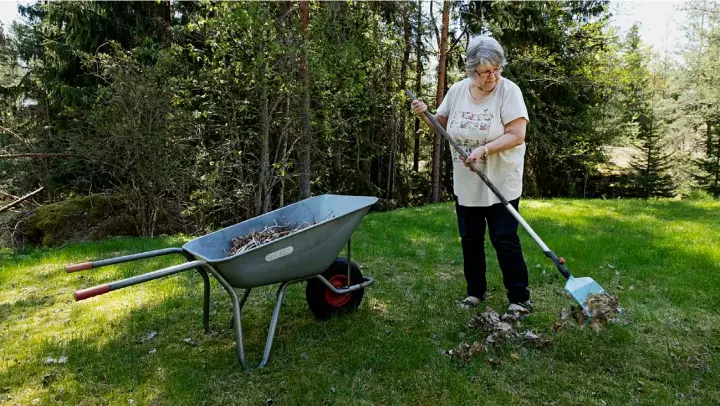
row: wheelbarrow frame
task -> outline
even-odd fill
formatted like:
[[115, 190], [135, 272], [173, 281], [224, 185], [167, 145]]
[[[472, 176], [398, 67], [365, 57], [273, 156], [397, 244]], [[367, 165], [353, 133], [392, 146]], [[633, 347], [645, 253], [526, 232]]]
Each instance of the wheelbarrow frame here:
[[[196, 252], [192, 252], [184, 248], [189, 243], [181, 248], [174, 247], [66, 266], [66, 271], [70, 273], [112, 265], [167, 255], [176, 254], [182, 255], [187, 262], [121, 280], [76, 291], [74, 297], [78, 301], [120, 289], [194, 269], [199, 273], [203, 280], [203, 326], [205, 333], [209, 332], [210, 281], [208, 274], [212, 275], [229, 294], [233, 307], [232, 325], [235, 331], [237, 356], [240, 363], [244, 368], [248, 368], [245, 359], [241, 317], [243, 308], [253, 288], [275, 284], [258, 282], [258, 284], [239, 287], [232, 284], [215, 265], [213, 261], [202, 257]], [[336, 287], [322, 275], [324, 269], [312, 275], [280, 281], [276, 294], [276, 298], [262, 360], [259, 367], [264, 367], [269, 359], [282, 303], [287, 287], [292, 284], [316, 278], [335, 295], [345, 295], [372, 285], [374, 281], [373, 277], [363, 276], [363, 281], [350, 286]], [[352, 282], [351, 275], [351, 238], [347, 239], [348, 284]], [[371, 203], [346, 213], [339, 217], [355, 213], [359, 210], [369, 210], [369, 206], [378, 200], [374, 199]], [[271, 246], [277, 243], [280, 239], [265, 244]], [[240, 298], [236, 289], [244, 289]], [[232, 257], [240, 256], [245, 254], [238, 254]], [[306, 230], [300, 230], [296, 235]], [[354, 232], [355, 225], [350, 233]], [[200, 240], [206, 236], [194, 240]], [[346, 225], [341, 223], [341, 227]]]

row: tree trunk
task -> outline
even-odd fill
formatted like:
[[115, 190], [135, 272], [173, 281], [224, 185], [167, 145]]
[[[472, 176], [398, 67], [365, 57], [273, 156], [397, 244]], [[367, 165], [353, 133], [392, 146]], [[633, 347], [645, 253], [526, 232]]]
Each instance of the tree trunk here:
[[[409, 18], [410, 9], [408, 5], [405, 10], [403, 16], [404, 44], [403, 63], [402, 61], [400, 76], [400, 90], [404, 92], [406, 87], [408, 66], [411, 49], [411, 43], [410, 38], [411, 32]], [[406, 153], [406, 134], [405, 130], [407, 113], [402, 113], [400, 121], [400, 131], [401, 137], [399, 146], [401, 155]]]
[[[720, 134], [717, 138], [717, 144], [718, 142], [717, 148], [715, 152], [714, 183], [713, 192], [713, 196], [716, 198], [720, 197]], [[708, 123], [708, 127], [710, 127], [710, 123]]]
[[[291, 115], [291, 96], [289, 93], [285, 95], [285, 111], [284, 116], [285, 120], [274, 145], [276, 149], [275, 158], [274, 162], [279, 164], [279, 168], [273, 171], [276, 180], [273, 184], [279, 208], [285, 205], [285, 178], [287, 169], [288, 153], [288, 141], [290, 134], [294, 134], [291, 125], [293, 122]], [[292, 33], [294, 30], [286, 28], [286, 24], [292, 23], [292, 2], [281, 2], [278, 9], [276, 19], [276, 29], [280, 36], [279, 40], [286, 44], [296, 43]], [[297, 54], [295, 48], [291, 51], [286, 53], [282, 60], [283, 68], [287, 70], [295, 66], [297, 59]], [[271, 211], [273, 207], [272, 201], [270, 207]]]
[[[171, 2], [168, 0], [166, 1], [161, 1], [160, 3], [161, 13], [161, 17], [163, 21], [167, 26], [166, 30], [167, 29], [172, 25], [172, 7]], [[168, 39], [170, 38], [166, 38], [166, 40]]]
[[303, 103], [301, 115], [301, 157], [300, 189], [301, 199], [309, 198], [311, 194], [311, 164], [312, 138], [310, 122], [310, 80], [308, 62], [308, 48], [309, 36], [308, 32], [309, 20], [309, 12], [308, 1], [300, 0], [300, 14], [302, 33], [302, 50], [300, 67], [301, 77], [304, 84]]
[[[442, 29], [440, 39], [440, 55], [438, 69], [438, 76], [436, 96], [436, 107], [441, 105], [444, 95], [446, 69], [446, 56], [449, 19], [449, 14], [450, 2], [445, 0], [443, 4], [442, 25]], [[431, 196], [432, 202], [438, 202], [440, 198], [440, 176], [442, 160], [441, 150], [442, 148], [442, 140], [440, 135], [435, 132], [433, 146], [432, 171], [432, 189]]]
[[[269, 170], [270, 165], [269, 158], [269, 151], [270, 147], [269, 138], [270, 117], [269, 116], [267, 84], [265, 82], [265, 66], [263, 60], [261, 70], [261, 77], [259, 83], [261, 93], [260, 98], [261, 110], [260, 114], [261, 128], [261, 136], [262, 144], [260, 166], [259, 185], [258, 208], [262, 214], [266, 213], [270, 211], [270, 207]], [[264, 47], [261, 45], [261, 53], [264, 52]]]
[[[397, 135], [396, 126], [392, 125], [391, 128], [391, 139], [390, 152], [388, 162], [388, 167], [386, 183], [386, 199], [392, 199], [393, 192], [394, 186], [394, 172], [397, 149]], [[393, 105], [392, 110], [392, 114], [391, 119], [395, 125], [396, 117], [395, 108]]]
[[[411, 38], [410, 15], [411, 9], [409, 3], [404, 7], [403, 16], [404, 44], [403, 62], [401, 66], [399, 91], [404, 91], [407, 84], [407, 73], [411, 47]], [[399, 127], [398, 131], [399, 137], [399, 154], [401, 162], [407, 155], [406, 118], [408, 114], [407, 110], [403, 109], [400, 114]], [[402, 205], [404, 193], [404, 186], [402, 181], [402, 177], [398, 176], [399, 172], [397, 162], [393, 162], [393, 188], [397, 188], [400, 192], [398, 195], [398, 203]]]
[[[449, 144], [442, 139], [440, 147], [444, 170], [441, 171], [441, 176], [443, 185], [441, 186], [445, 189], [447, 196], [453, 196], [454, 191], [453, 188], [453, 168], [452, 155]], [[448, 79], [447, 74], [444, 75], [443, 92], [443, 97], [448, 88]]]
[[[418, 26], [417, 26], [415, 51], [416, 53], [416, 79], [415, 88], [417, 97], [420, 97], [421, 93], [421, 80], [423, 72], [422, 61], [422, 2], [419, 1], [417, 7], [417, 12]], [[420, 118], [416, 116], [415, 120], [414, 139], [413, 164], [413, 171], [418, 172], [419, 168], [420, 140], [420, 133], [421, 127]]]
[[[289, 137], [287, 133], [282, 134], [282, 154], [279, 161], [281, 162], [280, 184], [279, 197], [279, 207], [284, 207], [285, 181], [285, 177], [287, 157], [288, 137]], [[290, 110], [291, 106], [290, 101], [292, 99], [288, 95], [286, 103], [286, 116], [289, 122], [290, 120]], [[289, 131], [289, 129], [285, 131]]]
[[712, 123], [709, 121], [707, 121], [706, 140], [706, 150], [707, 150], [706, 154], [707, 156], [711, 156], [713, 155], [712, 134]]
[[[386, 199], [391, 199], [393, 191], [393, 173], [395, 156], [397, 149], [397, 127], [396, 129], [397, 120], [394, 103], [391, 109], [391, 114], [390, 118], [391, 122], [389, 127], [390, 133], [390, 150], [388, 158], [387, 173], [385, 183]], [[392, 62], [389, 57], [386, 62], [386, 79], [387, 81], [386, 94], [390, 95], [394, 93], [396, 89], [393, 85], [393, 79]]]

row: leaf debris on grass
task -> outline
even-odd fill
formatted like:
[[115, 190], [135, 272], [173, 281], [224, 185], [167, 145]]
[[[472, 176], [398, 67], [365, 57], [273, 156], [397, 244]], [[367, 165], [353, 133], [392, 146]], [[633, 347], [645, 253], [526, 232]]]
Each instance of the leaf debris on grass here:
[[594, 330], [599, 330], [600, 327], [608, 322], [615, 314], [619, 313], [618, 298], [607, 294], [589, 294], [585, 303], [589, 310], [591, 316], [590, 325]]
[[[478, 313], [470, 320], [468, 327], [480, 331], [485, 337], [483, 342], [478, 340], [470, 344], [463, 342], [460, 343], [457, 349], [453, 349], [443, 352], [447, 355], [454, 359], [462, 361], [468, 361], [481, 352], [486, 352], [490, 346], [506, 342], [510, 342], [514, 345], [522, 345], [528, 342], [532, 342], [542, 346], [550, 345], [550, 340], [545, 338], [540, 334], [535, 333], [531, 330], [519, 331], [514, 328], [520, 320], [526, 316], [528, 312], [518, 311], [514, 311], [504, 314], [502, 319], [498, 313], [488, 306], [484, 312]], [[501, 363], [494, 363], [488, 360], [492, 365], [499, 365]]]
[[150, 331], [147, 335], [143, 337], [139, 337], [136, 341], [138, 344], [154, 339], [157, 335], [158, 333], [155, 331]]
[[44, 362], [45, 365], [62, 364], [63, 364], [67, 363], [68, 357], [64, 355], [63, 355], [56, 359], [51, 357], [46, 358]]
[[[572, 306], [569, 312], [562, 308], [558, 317], [562, 321], [566, 320], [568, 312], [579, 326], [583, 326], [588, 323], [593, 330], [598, 331], [606, 324], [614, 320], [614, 316], [620, 313], [621, 309], [619, 306], [617, 297], [604, 293], [596, 293], [588, 295], [585, 304], [591, 317], [586, 314], [580, 306]], [[556, 323], [552, 326], [554, 330], [562, 328], [561, 323]]]
[[461, 361], [467, 361], [474, 357], [476, 354], [484, 352], [486, 349], [484, 345], [478, 341], [469, 344], [465, 342], [461, 342], [456, 349], [450, 349], [444, 353], [454, 359], [457, 359]]

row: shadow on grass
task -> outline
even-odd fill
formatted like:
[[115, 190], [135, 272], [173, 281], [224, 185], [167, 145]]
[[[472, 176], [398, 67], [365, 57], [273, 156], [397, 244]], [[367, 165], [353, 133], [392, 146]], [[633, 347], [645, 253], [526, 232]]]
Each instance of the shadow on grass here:
[[[42, 401], [80, 403], [88, 399], [105, 399], [127, 404], [126, 398], [150, 404], [198, 404], [218, 396], [217, 388], [233, 399], [254, 399], [253, 403], [265, 401], [267, 393], [251, 384], [252, 376], [271, 374], [282, 376], [282, 369], [289, 365], [299, 374], [307, 373], [308, 363], [338, 357], [340, 362], [346, 357], [347, 343], [355, 337], [347, 329], [358, 322], [368, 334], [381, 330], [384, 321], [362, 311], [330, 322], [317, 322], [305, 304], [303, 284], [292, 284], [284, 301], [269, 366], [262, 370], [255, 370], [261, 358], [271, 314], [276, 286], [254, 289], [243, 313], [246, 362], [255, 371], [249, 372], [241, 367], [236, 356], [234, 331], [227, 327], [232, 308], [227, 293], [212, 279], [211, 332], [205, 336], [202, 330], [202, 280], [192, 272], [178, 277], [170, 292], [161, 292], [161, 302], [131, 305], [131, 310], [121, 317], [113, 317], [102, 325], [79, 324], [44, 339], [40, 345], [28, 349], [27, 359], [9, 363], [0, 371], [0, 381], [14, 388], [44, 388]], [[13, 308], [13, 312], [31, 313], [45, 311], [43, 305], [30, 301], [18, 301]], [[67, 365], [42, 365], [47, 357], [57, 358], [61, 355], [67, 356]], [[147, 340], [141, 339], [156, 330], [157, 336]], [[108, 295], [123, 295], [130, 289], [113, 292]], [[81, 308], [85, 303], [78, 303], [76, 312], [85, 312]], [[108, 300], [106, 295], [92, 300]], [[220, 399], [211, 403], [225, 403]], [[187, 337], [192, 343], [184, 342]]]

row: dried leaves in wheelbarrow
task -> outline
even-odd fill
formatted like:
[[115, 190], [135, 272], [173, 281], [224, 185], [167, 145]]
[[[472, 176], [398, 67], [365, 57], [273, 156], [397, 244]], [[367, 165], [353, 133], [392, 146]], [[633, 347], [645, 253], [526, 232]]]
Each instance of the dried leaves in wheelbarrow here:
[[231, 246], [228, 252], [228, 256], [232, 256], [260, 246], [293, 233], [300, 231], [309, 226], [307, 222], [292, 224], [290, 223], [280, 224], [276, 221], [274, 225], [268, 226], [261, 230], [252, 232], [248, 235], [236, 237], [231, 242]]
[[[281, 221], [275, 220], [274, 224], [259, 231], [254, 231], [247, 235], [235, 237], [231, 242], [231, 246], [227, 253], [229, 257], [263, 245], [288, 235], [296, 233], [312, 225], [307, 222], [299, 222]], [[320, 221], [324, 221], [335, 216], [332, 210], [328, 216]], [[313, 225], [319, 222], [313, 219]]]

